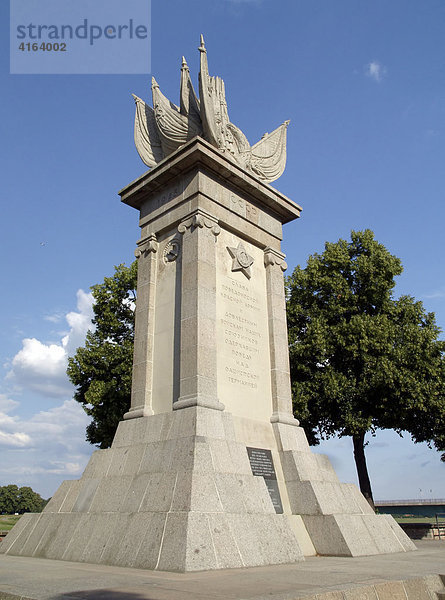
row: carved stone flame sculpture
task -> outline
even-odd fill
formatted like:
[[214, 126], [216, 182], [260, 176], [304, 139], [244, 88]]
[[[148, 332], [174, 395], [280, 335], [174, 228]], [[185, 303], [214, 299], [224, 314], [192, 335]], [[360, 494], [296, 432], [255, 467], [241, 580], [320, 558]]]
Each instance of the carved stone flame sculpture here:
[[209, 75], [206, 48], [201, 34], [200, 55], [199, 100], [195, 94], [186, 60], [182, 59], [180, 90], [180, 107], [176, 106], [163, 95], [154, 77], [152, 79], [153, 109], [133, 93], [136, 104], [135, 127], [135, 144], [140, 157], [147, 166], [155, 167], [159, 162], [195, 136], [200, 136], [224, 153], [229, 155], [238, 165], [254, 174], [265, 183], [269, 183], [277, 179], [284, 171], [286, 160], [286, 132], [289, 121], [286, 121], [271, 133], [267, 133], [255, 144], [251, 147], [244, 133], [229, 120], [223, 79]]

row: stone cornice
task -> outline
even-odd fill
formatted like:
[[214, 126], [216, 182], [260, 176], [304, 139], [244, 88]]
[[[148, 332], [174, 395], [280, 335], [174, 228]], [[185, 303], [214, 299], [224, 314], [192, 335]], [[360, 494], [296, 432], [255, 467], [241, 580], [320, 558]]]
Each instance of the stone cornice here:
[[194, 170], [206, 170], [248, 194], [253, 199], [276, 215], [283, 224], [300, 217], [301, 207], [269, 185], [262, 182], [200, 137], [196, 137], [163, 160], [159, 164], [124, 188], [119, 193], [123, 202], [139, 210], [144, 202], [150, 195], [160, 190], [179, 175]]

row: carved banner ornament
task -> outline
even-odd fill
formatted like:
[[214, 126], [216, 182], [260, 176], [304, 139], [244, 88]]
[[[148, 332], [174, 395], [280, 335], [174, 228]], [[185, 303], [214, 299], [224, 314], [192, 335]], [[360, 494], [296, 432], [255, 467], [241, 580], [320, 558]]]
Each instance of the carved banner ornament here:
[[201, 35], [199, 87], [200, 99], [196, 96], [191, 80], [188, 66], [183, 56], [182, 62], [180, 88], [180, 107], [176, 106], [163, 95], [156, 80], [152, 78], [153, 109], [133, 93], [136, 104], [135, 128], [134, 130], [135, 144], [140, 157], [147, 166], [153, 167], [166, 157], [195, 136], [200, 136], [231, 158], [239, 165], [267, 183], [274, 181], [283, 173], [286, 162], [286, 134], [289, 121], [286, 121], [271, 133], [267, 133], [252, 147], [243, 132], [229, 120], [223, 79], [209, 75], [206, 49]]

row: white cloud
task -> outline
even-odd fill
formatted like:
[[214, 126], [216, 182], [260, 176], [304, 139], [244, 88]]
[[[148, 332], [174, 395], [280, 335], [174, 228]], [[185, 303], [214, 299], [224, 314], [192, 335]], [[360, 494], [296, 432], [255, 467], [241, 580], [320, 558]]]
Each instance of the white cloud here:
[[0, 446], [2, 450], [2, 461], [0, 465], [0, 480], [6, 484], [29, 485], [44, 497], [52, 495], [63, 479], [80, 476], [93, 449], [85, 440], [85, 429], [90, 420], [79, 404], [73, 400], [65, 400], [62, 404], [46, 411], [41, 411], [28, 418], [21, 418], [16, 415], [0, 414]]
[[425, 299], [437, 299], [445, 297], [445, 289], [442, 288], [429, 294], [424, 294], [422, 297]]
[[20, 404], [18, 402], [9, 398], [4, 394], [0, 394], [0, 413], [7, 413], [15, 408]]
[[64, 319], [64, 315], [60, 313], [57, 313], [53, 314], [44, 316], [44, 320], [54, 323], [58, 323]]
[[0, 446], [13, 447], [21, 447], [19, 448], [30, 446], [32, 442], [31, 438], [27, 434], [19, 432], [13, 433], [7, 433], [0, 431]]
[[[72, 399], [73, 388], [66, 375], [67, 360], [84, 341], [86, 333], [91, 327], [93, 296], [80, 289], [77, 293], [77, 309], [63, 316], [68, 326], [67, 331], [57, 334], [56, 340], [44, 341], [31, 337], [23, 339], [21, 348], [8, 364], [9, 371], [6, 377], [8, 383], [13, 385], [13, 389], [21, 393], [21, 403], [0, 392], [0, 446], [3, 458], [0, 464], [0, 480], [3, 485], [10, 483], [30, 486], [44, 497], [52, 495], [64, 478], [79, 478], [94, 447], [85, 441], [85, 430], [90, 420], [79, 403]], [[35, 399], [29, 400], [26, 392], [38, 392], [46, 397], [58, 398], [57, 406], [36, 412]], [[56, 323], [60, 321], [59, 316], [55, 314], [44, 320]]]
[[382, 81], [385, 76], [387, 72], [387, 69], [377, 61], [372, 61], [366, 65], [365, 71], [366, 75], [378, 83]]
[[20, 389], [27, 389], [47, 396], [60, 398], [72, 393], [72, 387], [66, 375], [68, 356], [73, 355], [76, 349], [83, 344], [87, 332], [91, 325], [93, 297], [82, 290], [77, 291], [77, 311], [69, 312], [65, 317], [70, 328], [68, 333], [57, 343], [46, 343], [34, 338], [25, 338], [22, 342], [22, 348], [12, 359], [12, 367], [6, 376]]

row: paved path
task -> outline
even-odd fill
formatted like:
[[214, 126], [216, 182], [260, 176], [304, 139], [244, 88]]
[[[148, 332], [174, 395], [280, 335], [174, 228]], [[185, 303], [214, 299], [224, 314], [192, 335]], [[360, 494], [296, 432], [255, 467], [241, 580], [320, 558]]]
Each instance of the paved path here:
[[[0, 555], [0, 600], [17, 598], [43, 600], [265, 600], [292, 600], [321, 594], [331, 591], [348, 589], [360, 585], [373, 585], [385, 581], [404, 580], [432, 574], [445, 574], [445, 541], [420, 541], [416, 552], [354, 558], [313, 557], [300, 564], [219, 571], [179, 574], [31, 558]], [[364, 590], [358, 595], [331, 594], [328, 598], [372, 598]], [[412, 598], [422, 598], [426, 596], [413, 594]]]

